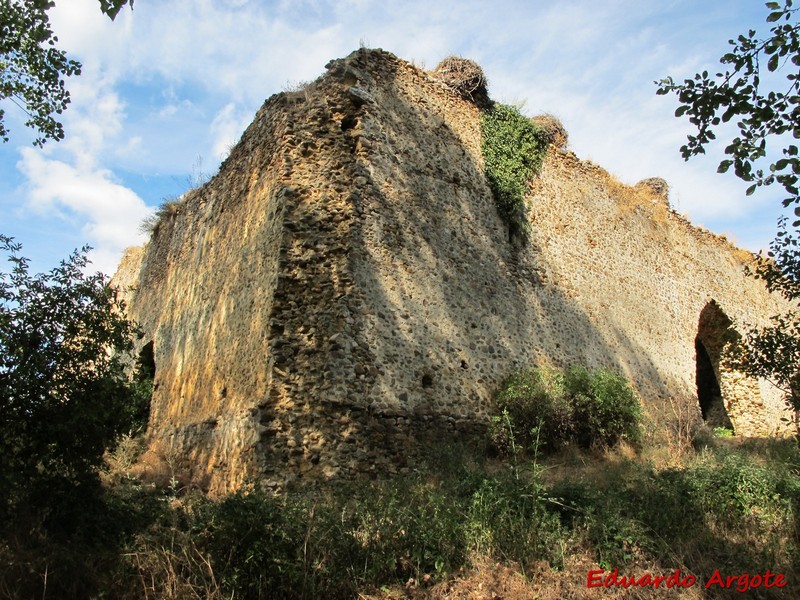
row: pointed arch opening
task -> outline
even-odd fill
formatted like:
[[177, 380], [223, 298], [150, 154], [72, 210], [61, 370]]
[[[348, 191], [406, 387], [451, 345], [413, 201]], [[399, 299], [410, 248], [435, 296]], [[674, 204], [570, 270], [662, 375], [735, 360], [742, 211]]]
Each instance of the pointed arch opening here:
[[703, 419], [711, 427], [723, 427], [727, 429], [734, 430], [728, 411], [724, 394], [726, 371], [720, 363], [726, 343], [737, 334], [732, 326], [732, 322], [715, 301], [711, 300], [701, 312], [698, 324], [698, 332], [695, 340], [696, 362], [696, 382], [698, 399]]

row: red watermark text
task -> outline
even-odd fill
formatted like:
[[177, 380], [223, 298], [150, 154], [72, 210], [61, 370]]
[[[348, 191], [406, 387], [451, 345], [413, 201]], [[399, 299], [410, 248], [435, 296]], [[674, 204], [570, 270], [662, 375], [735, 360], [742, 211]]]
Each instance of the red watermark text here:
[[[621, 575], [616, 567], [613, 571], [597, 570], [589, 570], [587, 577], [587, 588], [633, 587], [672, 588], [687, 588], [692, 587], [698, 582], [694, 576], [690, 574], [683, 575], [679, 568], [667, 575], [654, 575], [648, 572], [638, 576], [632, 575]], [[715, 588], [726, 589], [734, 589], [738, 592], [745, 592], [749, 590], [762, 588], [766, 589], [786, 587], [787, 583], [783, 574], [773, 573], [768, 569], [763, 573], [750, 574], [724, 575], [717, 569], [706, 582], [702, 584], [705, 589]]]

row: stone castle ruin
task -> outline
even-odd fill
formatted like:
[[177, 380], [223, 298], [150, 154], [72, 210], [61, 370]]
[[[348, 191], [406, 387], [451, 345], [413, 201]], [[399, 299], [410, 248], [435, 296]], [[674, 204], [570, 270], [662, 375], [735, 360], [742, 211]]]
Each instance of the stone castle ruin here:
[[145, 335], [139, 342], [140, 357], [155, 376], [149, 431], [149, 456], [173, 461], [190, 480], [213, 493], [224, 493], [256, 480], [277, 490], [293, 480], [314, 481], [408, 471], [425, 444], [474, 439], [486, 430], [494, 391], [516, 367], [582, 365], [617, 369], [634, 383], [655, 423], [670, 419], [679, 405], [715, 426], [730, 426], [743, 435], [787, 434], [786, 408], [779, 392], [766, 382], [749, 379], [720, 365], [724, 342], [735, 323], [762, 324], [786, 306], [742, 270], [753, 257], [717, 235], [695, 227], [668, 208], [666, 183], [655, 178], [630, 187], [564, 149], [566, 132], [551, 146], [526, 201], [531, 240], [523, 248], [513, 248], [484, 176], [479, 107], [442, 80], [383, 51], [363, 49], [329, 63], [325, 74], [300, 92], [277, 94], [266, 101], [214, 178], [163, 213], [147, 245], [127, 251], [114, 280]]

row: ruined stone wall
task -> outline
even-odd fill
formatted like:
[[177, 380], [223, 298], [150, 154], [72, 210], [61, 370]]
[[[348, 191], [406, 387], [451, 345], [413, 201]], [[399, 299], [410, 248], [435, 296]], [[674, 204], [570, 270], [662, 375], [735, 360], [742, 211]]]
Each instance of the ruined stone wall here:
[[128, 254], [115, 278], [129, 306], [129, 312], [145, 331], [139, 347], [152, 341], [156, 372], [149, 430], [151, 459], [163, 463], [160, 467], [200, 485], [222, 490], [237, 488], [251, 471], [254, 446], [259, 438], [259, 406], [266, 402], [272, 374], [269, 321], [278, 274], [278, 257], [283, 234], [283, 206], [290, 191], [282, 182], [287, 166], [282, 140], [293, 127], [281, 96], [266, 103], [218, 174], [210, 183], [185, 195], [163, 215], [142, 253]]
[[[463, 403], [469, 385], [447, 390], [423, 358], [430, 334], [425, 294], [396, 287], [410, 285], [410, 268], [440, 269], [416, 257], [402, 257], [408, 243], [420, 250], [415, 228], [419, 223], [438, 236], [429, 220], [437, 218], [439, 198], [445, 199], [460, 187], [452, 182], [462, 172], [464, 198], [476, 185], [487, 191], [481, 174], [468, 157], [464, 139], [454, 136], [442, 115], [462, 124], [460, 112], [476, 110], [419, 71], [383, 52], [358, 52], [345, 61], [331, 62], [328, 75], [308, 89], [310, 99], [303, 106], [303, 118], [316, 125], [299, 133], [291, 143], [293, 198], [285, 217], [286, 236], [281, 256], [281, 272], [272, 319], [277, 347], [271, 400], [261, 417], [266, 428], [259, 450], [260, 472], [269, 485], [279, 485], [295, 476], [317, 479], [408, 470], [418, 458], [425, 439], [460, 438], [484, 432], [487, 406]], [[395, 183], [375, 176], [389, 163]], [[401, 319], [406, 327], [418, 326], [419, 341], [413, 348], [413, 330], [398, 327]], [[472, 130], [468, 145], [477, 154], [480, 141]], [[451, 207], [449, 218], [461, 219], [461, 202]], [[419, 111], [427, 96], [441, 105]], [[454, 398], [464, 405], [453, 409]]]
[[[695, 340], [700, 332], [701, 313], [712, 303], [734, 323], [767, 324], [768, 316], [787, 309], [781, 298], [766, 293], [762, 283], [744, 275], [744, 265], [754, 259], [749, 253], [736, 248], [724, 238], [694, 226], [673, 211], [658, 194], [649, 194], [646, 189], [624, 186], [600, 168], [565, 152], [551, 153], [540, 178], [534, 184], [530, 207], [535, 243], [540, 249], [547, 281], [565, 291], [591, 320], [604, 345], [613, 351], [614, 361], [634, 382], [659, 417], [669, 416], [673, 401], [697, 403]], [[717, 359], [714, 364], [735, 430], [744, 436], [788, 432], [788, 425], [779, 419], [787, 414], [780, 392], [766, 382], [744, 381], [739, 374], [718, 371], [721, 346], [713, 349]]]
[[[319, 480], [408, 470], [433, 446], [478, 438], [487, 425], [493, 391], [514, 368], [542, 364], [616, 367], [634, 381], [654, 418], [666, 418], [676, 402], [698, 412], [695, 345], [701, 312], [713, 299], [733, 321], [758, 323], [781, 307], [758, 282], [743, 277], [743, 253], [715, 235], [697, 229], [670, 211], [664, 198], [645, 187], [625, 187], [600, 168], [553, 147], [529, 196], [532, 243], [520, 251], [511, 247], [483, 175], [478, 110], [428, 74], [384, 52], [363, 50], [329, 64], [325, 75], [301, 92], [273, 97], [264, 106], [211, 183], [189, 194], [170, 217], [165, 217], [145, 250], [128, 255], [117, 277], [145, 334], [141, 346], [153, 340], [157, 379], [150, 425], [150, 454], [179, 465], [187, 478], [219, 494], [252, 478], [277, 488], [294, 479]], [[753, 390], [719, 373], [731, 419], [739, 433], [768, 433], [778, 427], [783, 404], [762, 384], [759, 405], [750, 396]]]

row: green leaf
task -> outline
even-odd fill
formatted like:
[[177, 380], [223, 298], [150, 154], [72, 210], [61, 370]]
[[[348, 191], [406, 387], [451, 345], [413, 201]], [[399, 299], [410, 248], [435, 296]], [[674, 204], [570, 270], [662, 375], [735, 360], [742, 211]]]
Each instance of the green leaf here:
[[121, 10], [126, 4], [130, 5], [131, 9], [133, 8], [134, 0], [99, 0], [102, 12], [108, 16], [113, 21]]
[[720, 162], [720, 163], [717, 170], [718, 173], [724, 173], [728, 171], [733, 162], [732, 160], [724, 160]]
[[773, 72], [777, 70], [779, 64], [779, 60], [780, 56], [777, 54], [773, 54], [775, 55], [772, 55], [768, 62], [768, 68], [770, 72]]
[[746, 195], [749, 196], [753, 195], [757, 186], [757, 184], [752, 184], [754, 185], [749, 186], [746, 191]]

